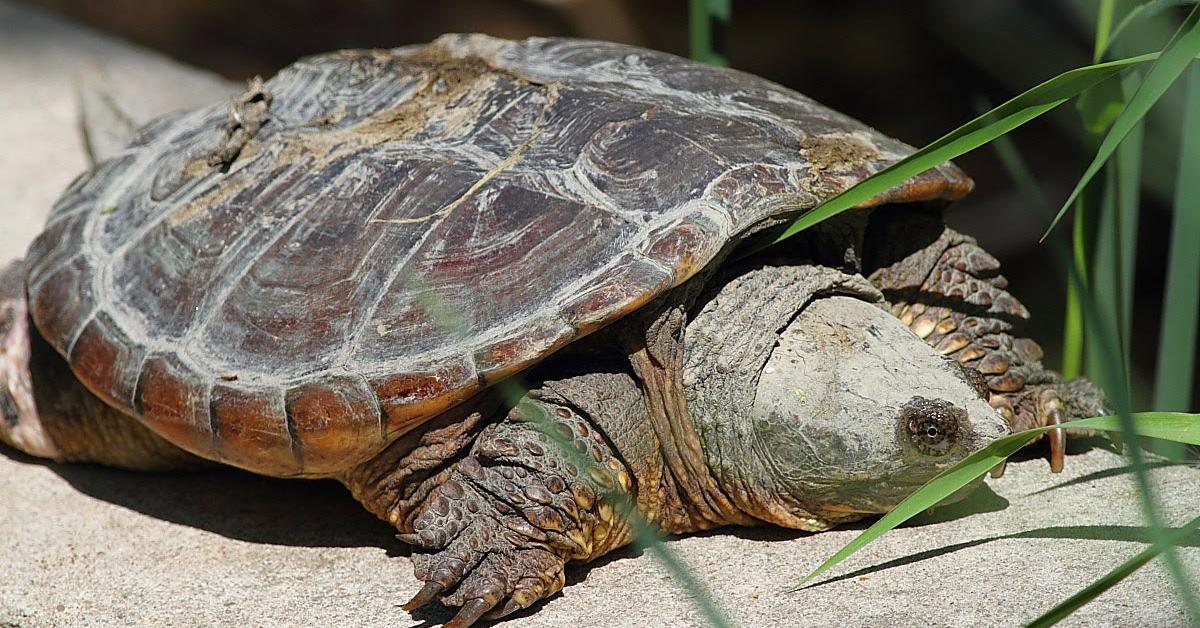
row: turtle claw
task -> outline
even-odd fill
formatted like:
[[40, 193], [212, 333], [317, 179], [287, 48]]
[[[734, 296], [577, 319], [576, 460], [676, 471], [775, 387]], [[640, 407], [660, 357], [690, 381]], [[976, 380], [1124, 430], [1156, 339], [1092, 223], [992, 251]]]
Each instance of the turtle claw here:
[[1002, 460], [997, 464], [990, 470], [990, 478], [997, 479], [1003, 477], [1006, 469], [1007, 459]]
[[402, 606], [403, 610], [410, 612], [424, 606], [435, 599], [446, 587], [436, 582], [431, 581], [427, 581], [422, 588], [406, 603]]
[[[1061, 402], [1056, 391], [1052, 387], [1042, 391], [1039, 398], [1038, 411], [1041, 426], [1061, 426], [1064, 422], [1063, 418], [1064, 414]], [[1064, 469], [1066, 442], [1066, 430], [1058, 427], [1046, 433], [1050, 448], [1049, 461], [1051, 473], [1059, 473]]]
[[516, 599], [509, 599], [503, 606], [493, 609], [483, 616], [483, 619], [488, 620], [495, 620], [500, 619], [524, 608]]
[[474, 598], [469, 600], [463, 605], [458, 613], [448, 622], [444, 624], [444, 628], [467, 628], [472, 625], [482, 616], [490, 610], [496, 605], [497, 601], [489, 601], [483, 598]]
[[1047, 435], [1049, 442], [1050, 451], [1049, 460], [1050, 469], [1052, 473], [1059, 473], [1064, 469], [1065, 447], [1065, 430], [1061, 428], [1057, 428], [1048, 432]]

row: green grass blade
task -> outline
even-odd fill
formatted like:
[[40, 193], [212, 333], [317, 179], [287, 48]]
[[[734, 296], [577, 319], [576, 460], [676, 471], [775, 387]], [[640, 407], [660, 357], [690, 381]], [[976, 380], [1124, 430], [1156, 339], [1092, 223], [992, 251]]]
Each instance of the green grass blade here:
[[1044, 82], [974, 119], [914, 153], [852, 186], [796, 219], [775, 241], [780, 241], [828, 218], [867, 201], [902, 183], [909, 178], [985, 144], [1058, 106], [1087, 89], [1118, 74], [1128, 68], [1158, 58], [1156, 53], [1073, 69]]
[[726, 48], [726, 40], [731, 13], [731, 0], [689, 0], [690, 55], [693, 59], [713, 65], [722, 66], [729, 66]]
[[1054, 625], [1076, 610], [1094, 599], [1172, 546], [1177, 546], [1200, 528], [1200, 517], [1196, 517], [1175, 532], [1165, 542], [1156, 542], [1133, 557], [1064, 601], [1029, 624], [1027, 628], [1044, 628]]
[[[1116, 394], [1109, 386], [1120, 386], [1127, 390], [1127, 378], [1126, 361], [1119, 349], [1125, 345], [1121, 339], [1120, 305], [1122, 297], [1122, 288], [1118, 270], [1119, 266], [1119, 223], [1116, 178], [1114, 161], [1110, 160], [1104, 179], [1097, 182], [1095, 198], [1098, 217], [1093, 244], [1094, 251], [1091, 263], [1091, 277], [1087, 284], [1092, 297], [1092, 305], [1098, 313], [1097, 320], [1107, 328], [1103, 332], [1107, 337], [1116, 339], [1117, 357], [1116, 363], [1121, 367], [1113, 371], [1118, 375], [1115, 379], [1102, 385], [1110, 397]], [[1099, 351], [1089, 351], [1085, 353], [1088, 376], [1102, 382], [1103, 378], [1099, 373], [1107, 367], [1100, 363], [1107, 358]], [[1086, 332], [1093, 334], [1099, 331], [1088, 326]], [[1086, 206], [1093, 207], [1089, 202]]]
[[[1145, 121], [1140, 121], [1116, 150], [1116, 201], [1118, 217], [1118, 276], [1121, 288], [1120, 311], [1121, 338], [1123, 342], [1123, 351], [1127, 381], [1131, 376], [1131, 351], [1133, 304], [1133, 296], [1135, 292], [1135, 276], [1142, 181], [1142, 169], [1145, 134]], [[1140, 77], [1135, 71], [1123, 76], [1122, 87], [1127, 99], [1133, 96], [1140, 83]]]
[[[1075, 283], [1068, 281], [1066, 287], [1066, 300], [1061, 373], [1065, 379], [1069, 380], [1079, 376], [1082, 369], [1083, 343], [1084, 338], [1083, 319], [1079, 290]], [[1087, 277], [1085, 225], [1087, 211], [1082, 207], [1077, 207], [1073, 220], [1071, 240], [1073, 254], [1071, 260], [1077, 275], [1081, 277]]]
[[1095, 62], [1101, 60], [1108, 51], [1119, 38], [1125, 29], [1138, 20], [1149, 18], [1165, 10], [1177, 7], [1197, 4], [1196, 0], [1154, 0], [1141, 4], [1131, 9], [1106, 38], [1103, 46], [1099, 46], [1101, 40], [1097, 37], [1097, 52], [1095, 56]]
[[1115, 5], [1115, 0], [1100, 0], [1097, 21], [1096, 36], [1094, 44], [1093, 63], [1097, 63], [1101, 61], [1104, 50], [1108, 47], [1111, 37], [1112, 27]]
[[1078, 196], [1116, 149], [1120, 143], [1200, 52], [1200, 5], [1196, 5], [1150, 69], [1141, 85], [1109, 129], [1093, 160], [1043, 235], [1043, 239], [1050, 233]]
[[1195, 240], [1200, 231], [1200, 115], [1200, 66], [1194, 66], [1189, 72], [1175, 199], [1156, 376], [1154, 407], [1165, 410], [1186, 410], [1190, 401], [1197, 347], [1197, 329], [1200, 306], [1200, 249]]
[[[933, 506], [975, 480], [1042, 433], [1055, 428], [1048, 426], [1024, 431], [1004, 437], [971, 454], [957, 464], [930, 480], [788, 590], [797, 590], [886, 532]], [[1142, 436], [1189, 444], [1200, 444], [1200, 414], [1161, 412], [1147, 412], [1133, 415], [1136, 433]], [[1119, 417], [1097, 417], [1072, 422], [1070, 426], [1117, 432], [1123, 431]]]

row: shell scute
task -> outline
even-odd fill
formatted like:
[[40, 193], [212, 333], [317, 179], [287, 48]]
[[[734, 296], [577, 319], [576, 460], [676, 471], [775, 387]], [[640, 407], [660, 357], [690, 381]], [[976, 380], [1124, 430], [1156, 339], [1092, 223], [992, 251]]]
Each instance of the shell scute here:
[[[290, 475], [301, 464], [293, 450], [293, 436], [289, 433], [283, 393], [276, 387], [247, 388], [232, 381], [217, 381], [211, 391], [209, 411], [216, 426], [216, 437], [221, 458], [237, 466], [258, 468], [271, 475]], [[233, 374], [225, 374], [224, 378], [233, 378]]]
[[62, 353], [68, 353], [80, 330], [84, 327], [95, 308], [95, 297], [93, 293], [79, 290], [77, 286], [94, 280], [95, 271], [83, 257], [76, 256], [53, 272], [48, 274], [40, 284], [38, 290], [30, 292], [30, 311], [35, 320], [46, 325], [50, 332], [43, 331], [43, 336]]
[[589, 333], [608, 321], [602, 313], [612, 311], [632, 311], [673, 285], [674, 276], [666, 267], [651, 261], [641, 254], [627, 253], [622, 255], [601, 275], [579, 287], [575, 294], [562, 303], [560, 310], [565, 320], [581, 334]]
[[213, 383], [176, 355], [153, 353], [143, 362], [134, 397], [134, 409], [145, 424], [175, 444], [190, 451], [204, 453], [211, 457], [217, 455], [210, 409], [210, 391]]
[[368, 384], [375, 393], [386, 420], [388, 434], [393, 435], [405, 432], [425, 416], [433, 416], [468, 398], [480, 389], [481, 383], [472, 358], [462, 355], [451, 355], [440, 359], [434, 364], [409, 364], [405, 369], [395, 369], [390, 373], [367, 376]]
[[[319, 381], [302, 384], [288, 390], [285, 398], [288, 431], [293, 435], [293, 448], [305, 473], [318, 475], [337, 471], [344, 466], [344, 456], [372, 455], [385, 445], [385, 431], [381, 423], [381, 414], [375, 394], [360, 376], [328, 376]], [[306, 435], [303, 439], [295, 438], [300, 434]]]
[[107, 313], [101, 312], [90, 319], [74, 341], [68, 356], [69, 361], [78, 368], [92, 374], [89, 384], [92, 391], [110, 404], [128, 407], [132, 405], [135, 395], [138, 376], [146, 353], [145, 349], [132, 341]]

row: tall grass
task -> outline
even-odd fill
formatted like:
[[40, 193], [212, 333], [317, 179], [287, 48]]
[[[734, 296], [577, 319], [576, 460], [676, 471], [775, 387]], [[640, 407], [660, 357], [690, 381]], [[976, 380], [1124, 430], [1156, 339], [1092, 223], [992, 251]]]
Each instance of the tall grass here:
[[1181, 141], [1163, 309], [1155, 383], [1154, 406], [1164, 410], [1187, 410], [1191, 398], [1197, 346], [1197, 330], [1200, 307], [1200, 246], [1196, 239], [1200, 236], [1200, 64], [1194, 63], [1189, 73], [1184, 116], [1181, 126]]
[[[1143, 117], [1183, 72], [1192, 68], [1175, 196], [1175, 214], [1160, 348], [1160, 376], [1155, 399], [1185, 409], [1189, 397], [1196, 350], [1197, 305], [1200, 300], [1200, 256], [1194, 239], [1200, 231], [1200, 137], [1200, 87], [1195, 86], [1196, 58], [1200, 53], [1200, 6], [1195, 6], [1142, 78], [1135, 62], [1126, 65], [1124, 75], [1108, 74], [1078, 90], [1083, 134], [1096, 154], [1047, 230], [1047, 235], [1068, 210], [1073, 207], [1072, 252], [1058, 251], [1069, 294], [1064, 371], [1076, 371], [1085, 352], [1090, 376], [1105, 389], [1118, 414], [1100, 426], [1095, 418], [1087, 421], [1098, 429], [1117, 429], [1125, 436], [1143, 511], [1155, 545], [1045, 613], [1033, 625], [1055, 623], [1161, 553], [1192, 620], [1200, 624], [1200, 602], [1173, 550], [1180, 534], [1169, 535], [1160, 522], [1155, 496], [1147, 476], [1138, 436], [1150, 434], [1193, 446], [1200, 437], [1200, 415], [1152, 413], [1134, 416], [1129, 386], [1129, 344], [1132, 304], [1132, 279], [1141, 173]], [[1047, 105], [1026, 120], [1061, 105], [1059, 88], [1079, 88], [1078, 75], [1090, 76], [1116, 62], [1103, 62], [1104, 53], [1113, 49], [1110, 34], [1120, 33], [1140, 15], [1153, 13], [1146, 6], [1125, 15], [1114, 32], [1114, 1], [1101, 0], [1097, 17], [1095, 65], [1065, 73], [996, 108], [836, 197], [796, 222], [788, 235], [852, 206], [840, 199], [865, 199], [894, 185], [900, 174], [913, 175], [935, 155], [949, 158], [1002, 136], [1017, 125], [1007, 124], [1015, 103]], [[970, 482], [1034, 437], [1043, 427], [1000, 440], [936, 477], [806, 577], [805, 583], [880, 535]], [[1162, 430], [1163, 422], [1179, 422], [1175, 434]], [[1018, 177], [1018, 183], [1037, 192], [1029, 177]], [[1010, 146], [1006, 161], [1017, 160]]]

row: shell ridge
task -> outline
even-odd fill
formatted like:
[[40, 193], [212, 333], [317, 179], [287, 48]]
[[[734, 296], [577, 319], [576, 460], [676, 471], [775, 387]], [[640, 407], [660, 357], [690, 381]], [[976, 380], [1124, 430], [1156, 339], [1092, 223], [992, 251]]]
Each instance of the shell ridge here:
[[[141, 160], [137, 160], [138, 167], [129, 169], [122, 178], [106, 187], [104, 192], [114, 195], [124, 194], [128, 190], [138, 190], [149, 196], [149, 191], [145, 185], [138, 185], [139, 181], [152, 181], [154, 177], [144, 177], [145, 174], [159, 164], [159, 154], [147, 150]], [[127, 237], [117, 246], [107, 253], [110, 260], [123, 255], [141, 241], [147, 235], [176, 213], [172, 211], [160, 211], [152, 219], [148, 220]], [[196, 123], [208, 117], [217, 106], [213, 105], [196, 110], [190, 115], [183, 118], [179, 124], [179, 129], [187, 129], [186, 122]], [[240, 175], [244, 179], [244, 168], [238, 167], [223, 175], [223, 179], [231, 178], [235, 175]], [[185, 131], [181, 130], [176, 132], [171, 139], [175, 139]], [[97, 205], [101, 207], [106, 205], [102, 196]], [[102, 221], [93, 219], [88, 222], [94, 224]], [[220, 188], [215, 188], [211, 191], [216, 192]]]

